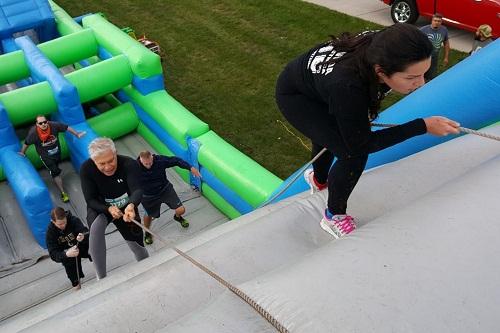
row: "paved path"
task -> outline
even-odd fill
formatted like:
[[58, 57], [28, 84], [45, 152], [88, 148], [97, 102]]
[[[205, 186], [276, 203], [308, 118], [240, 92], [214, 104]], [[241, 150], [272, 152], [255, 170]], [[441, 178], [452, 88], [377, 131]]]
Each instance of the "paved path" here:
[[[390, 14], [390, 7], [386, 5], [380, 0], [305, 0], [305, 1], [323, 6], [333, 10], [383, 25], [389, 25], [393, 24]], [[453, 28], [449, 28], [450, 44], [452, 48], [465, 52], [469, 52], [470, 51], [473, 39], [473, 33], [466, 31]], [[419, 18], [415, 25], [420, 26], [429, 24], [429, 19]]]

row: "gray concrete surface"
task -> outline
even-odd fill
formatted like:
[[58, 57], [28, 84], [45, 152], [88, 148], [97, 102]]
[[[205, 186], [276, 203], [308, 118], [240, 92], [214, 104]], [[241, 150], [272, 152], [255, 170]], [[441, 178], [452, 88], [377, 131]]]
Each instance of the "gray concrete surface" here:
[[[353, 16], [361, 18], [365, 20], [387, 26], [393, 24], [393, 22], [390, 16], [390, 7], [379, 0], [303, 0], [305, 1], [326, 7], [333, 10]], [[455, 28], [448, 27], [450, 39], [450, 46], [454, 49], [465, 52], [469, 52], [471, 48], [473, 39], [473, 33]], [[430, 23], [431, 22], [427, 19], [420, 17], [416, 24], [419, 27]]]

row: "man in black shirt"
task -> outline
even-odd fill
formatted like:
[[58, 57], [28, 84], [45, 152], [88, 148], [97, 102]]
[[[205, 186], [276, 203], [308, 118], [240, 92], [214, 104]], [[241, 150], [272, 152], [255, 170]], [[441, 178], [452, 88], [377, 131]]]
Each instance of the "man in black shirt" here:
[[80, 172], [82, 190], [87, 204], [87, 220], [90, 230], [90, 240], [89, 251], [92, 256], [98, 279], [106, 277], [106, 253], [105, 230], [109, 222], [113, 222], [134, 254], [137, 262], [149, 256], [144, 246], [142, 229], [130, 221], [139, 219], [139, 214], [137, 208], [141, 201], [142, 193], [139, 182], [139, 172], [137, 162], [128, 156], [117, 155], [115, 146], [112, 140], [108, 138], [96, 138], [88, 147], [90, 158], [82, 164]]
[[22, 148], [19, 154], [25, 157], [25, 153], [29, 145], [34, 144], [37, 152], [39, 154], [44, 166], [48, 169], [50, 174], [61, 193], [61, 199], [64, 203], [69, 201], [69, 197], [64, 190], [61, 176], [61, 170], [58, 165], [61, 160], [61, 148], [57, 133], [68, 131], [80, 139], [86, 132], [77, 132], [67, 125], [62, 123], [49, 121], [42, 115], [38, 115], [36, 118], [36, 124], [29, 131]]
[[77, 217], [73, 216], [69, 211], [67, 213], [62, 207], [56, 207], [51, 212], [51, 222], [48, 226], [46, 236], [46, 242], [50, 258], [54, 261], [60, 263], [64, 266], [67, 275], [75, 290], [80, 289], [80, 279], [84, 277], [81, 262], [81, 258], [90, 258], [88, 251], [88, 239], [84, 235], [88, 230]]
[[[155, 155], [148, 151], [142, 151], [137, 159], [140, 171], [140, 182], [144, 192], [143, 197], [142, 204], [147, 213], [144, 217], [144, 223], [145, 227], [149, 228], [153, 219], [160, 216], [161, 203], [166, 203], [170, 208], [175, 210], [173, 218], [185, 228], [189, 227], [189, 223], [182, 216], [185, 212], [185, 208], [175, 191], [172, 184], [167, 180], [165, 169], [176, 166], [190, 171], [195, 177], [201, 177], [199, 171], [184, 160], [174, 156]], [[153, 244], [153, 238], [150, 233], [146, 233], [144, 240], [146, 244]]]

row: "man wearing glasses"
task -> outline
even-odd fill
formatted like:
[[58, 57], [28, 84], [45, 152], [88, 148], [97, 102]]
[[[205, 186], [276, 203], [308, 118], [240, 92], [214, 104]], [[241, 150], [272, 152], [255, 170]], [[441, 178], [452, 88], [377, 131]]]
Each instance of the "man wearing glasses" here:
[[25, 153], [29, 145], [34, 144], [37, 152], [39, 155], [44, 165], [48, 170], [54, 181], [61, 193], [61, 199], [64, 203], [69, 201], [69, 197], [64, 190], [61, 175], [61, 170], [58, 165], [61, 160], [61, 149], [58, 137], [58, 133], [67, 131], [79, 138], [85, 135], [85, 132], [77, 132], [67, 125], [59, 122], [48, 121], [44, 115], [38, 115], [36, 118], [36, 125], [32, 127], [29, 131], [22, 148], [19, 154], [25, 157]]

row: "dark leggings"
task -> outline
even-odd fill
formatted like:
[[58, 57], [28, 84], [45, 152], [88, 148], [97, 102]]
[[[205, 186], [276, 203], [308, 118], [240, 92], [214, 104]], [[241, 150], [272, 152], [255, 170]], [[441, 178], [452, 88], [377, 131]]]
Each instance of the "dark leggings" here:
[[[328, 149], [320, 158], [313, 163], [313, 167], [316, 180], [320, 183], [328, 183], [328, 209], [333, 214], [346, 214], [347, 202], [365, 167], [368, 157], [368, 153], [354, 156], [350, 155], [336, 127], [336, 121], [328, 112], [328, 104], [320, 102], [301, 93], [292, 84], [294, 78], [286, 69], [280, 76], [277, 83], [276, 94], [277, 105], [284, 116], [293, 126], [312, 141], [312, 157], [316, 156], [324, 147]], [[336, 158], [335, 162], [332, 167], [333, 158]]]
[[[122, 219], [112, 220], [111, 217], [103, 213], [99, 214], [94, 210], [88, 207], [87, 212], [87, 221], [89, 225], [90, 234], [89, 237], [89, 252], [92, 256], [95, 270], [98, 279], [104, 278], [107, 274], [106, 269], [106, 250], [105, 231], [109, 222], [113, 222], [124, 239], [125, 239], [128, 246], [133, 253], [137, 262], [150, 256], [144, 246], [143, 239], [143, 232], [141, 228], [132, 222], [128, 223]], [[140, 219], [137, 209], [136, 210], [136, 219]]]
[[[90, 258], [88, 251], [88, 241], [84, 240], [86, 241], [80, 242], [78, 247], [79, 249], [79, 253], [78, 257], [70, 257], [62, 259], [62, 263], [65, 269], [67, 275], [72, 284], [73, 287], [77, 286], [79, 282], [79, 278], [83, 278], [84, 276], [81, 263], [81, 258]], [[77, 270], [77, 262], [78, 264], [78, 273]]]

